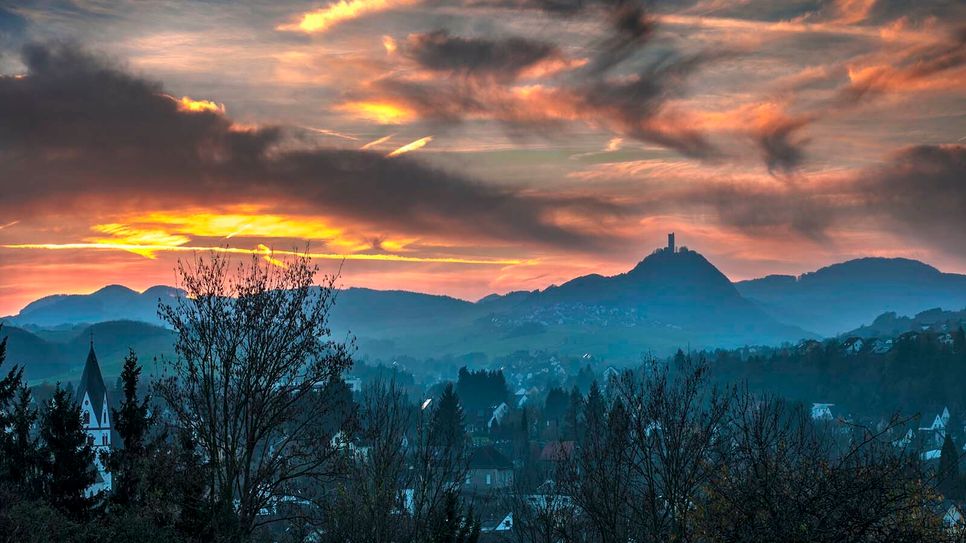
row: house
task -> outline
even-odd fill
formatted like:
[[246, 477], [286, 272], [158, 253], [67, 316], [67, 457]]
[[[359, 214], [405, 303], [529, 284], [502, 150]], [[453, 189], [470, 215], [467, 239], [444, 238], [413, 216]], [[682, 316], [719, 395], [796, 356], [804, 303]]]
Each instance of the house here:
[[517, 408], [522, 408], [528, 401], [528, 394], [526, 389], [521, 387], [515, 394], [515, 399]]
[[884, 354], [888, 352], [892, 349], [893, 345], [893, 339], [878, 339], [874, 341], [872, 348], [872, 352], [875, 354]]
[[358, 377], [345, 376], [344, 381], [352, 393], [353, 392], [362, 392], [362, 379]]
[[836, 404], [826, 403], [813, 403], [811, 410], [811, 419], [818, 421], [830, 421], [834, 419], [831, 409]]
[[549, 479], [537, 487], [535, 493], [524, 496], [524, 503], [534, 511], [559, 515], [572, 514], [575, 507], [572, 498], [568, 495], [560, 493], [555, 482]]
[[962, 504], [958, 504], [948, 501], [942, 504], [942, 518], [943, 526], [949, 531], [955, 533], [966, 529], [966, 518], [963, 517], [966, 513]]
[[494, 424], [500, 425], [510, 410], [508, 405], [504, 402], [497, 406], [494, 410], [488, 422], [487, 427], [492, 429]]
[[112, 447], [111, 439], [112, 435], [109, 404], [107, 392], [95, 353], [93, 339], [91, 335], [90, 349], [78, 387], [76, 397], [80, 402], [82, 425], [95, 454], [94, 465], [96, 472], [95, 482], [85, 491], [89, 497], [102, 491], [110, 491], [112, 487], [112, 474], [107, 472], [101, 458], [103, 453], [109, 453]]
[[850, 337], [843, 342], [842, 347], [844, 351], [847, 355], [854, 355], [860, 353], [865, 345], [865, 341], [859, 337]]
[[901, 438], [893, 442], [893, 445], [898, 448], [905, 448], [909, 447], [912, 443], [914, 439], [914, 434], [912, 429], [908, 429], [905, 435]]
[[510, 511], [497, 522], [485, 522], [481, 524], [481, 533], [486, 533], [507, 534], [511, 532], [513, 525], [513, 515]]
[[503, 489], [511, 486], [513, 482], [513, 463], [492, 446], [484, 446], [475, 449], [471, 452], [464, 486], [469, 490], [484, 491]]
[[927, 427], [918, 428], [923, 435], [923, 441], [927, 446], [931, 445], [940, 448], [946, 436], [946, 429], [950, 418], [950, 414], [948, 407], [944, 407], [943, 411], [935, 417], [931, 425]]

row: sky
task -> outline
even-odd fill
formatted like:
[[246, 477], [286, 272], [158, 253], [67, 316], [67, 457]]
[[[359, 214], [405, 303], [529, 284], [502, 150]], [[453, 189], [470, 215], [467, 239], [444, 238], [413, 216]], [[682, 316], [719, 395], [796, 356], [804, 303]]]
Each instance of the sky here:
[[339, 273], [338, 285], [423, 291], [474, 300], [491, 293], [542, 288], [588, 273], [615, 274], [629, 269], [676, 232], [678, 243], [701, 252], [733, 280], [807, 272], [835, 262], [867, 256], [916, 258], [949, 272], [966, 273], [966, 6], [956, 1], [806, 0], [472, 0], [204, 1], [0, 0], [0, 315], [15, 313], [29, 301], [53, 293], [87, 293], [112, 283], [139, 289], [176, 282], [175, 265], [213, 250], [282, 261], [289, 252], [308, 252], [325, 273]]

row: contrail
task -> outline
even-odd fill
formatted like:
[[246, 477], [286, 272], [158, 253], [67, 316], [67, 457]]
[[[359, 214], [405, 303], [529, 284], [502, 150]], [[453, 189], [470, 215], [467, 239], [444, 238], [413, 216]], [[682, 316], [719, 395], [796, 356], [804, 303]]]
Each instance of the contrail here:
[[386, 136], [379, 138], [364, 145], [359, 150], [365, 150], [383, 143], [391, 139], [396, 134], [391, 134]]
[[386, 157], [393, 157], [422, 148], [430, 142], [434, 139], [431, 135], [426, 137], [422, 138], [405, 145], [387, 154]]

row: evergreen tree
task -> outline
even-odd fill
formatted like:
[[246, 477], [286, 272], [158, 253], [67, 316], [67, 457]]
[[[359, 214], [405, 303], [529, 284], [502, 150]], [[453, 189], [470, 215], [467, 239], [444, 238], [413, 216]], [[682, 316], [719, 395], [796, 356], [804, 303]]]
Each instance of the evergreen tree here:
[[205, 498], [205, 479], [198, 475], [205, 473], [205, 468], [202, 463], [189, 429], [180, 429], [178, 433], [176, 472], [173, 478], [174, 494], [181, 507], [174, 526], [179, 532], [188, 536], [189, 540], [196, 540], [200, 541], [209, 540], [213, 537], [208, 519], [211, 518], [209, 506]]
[[944, 440], [941, 450], [938, 473], [939, 485], [940, 490], [949, 497], [957, 498], [959, 493], [959, 463], [960, 461], [957, 449], [949, 433], [947, 433]]
[[565, 416], [569, 400], [568, 394], [561, 389], [554, 387], [549, 392], [545, 402], [544, 413], [546, 420], [559, 422], [561, 418]]
[[479, 518], [475, 519], [471, 509], [466, 516], [462, 516], [462, 507], [455, 491], [448, 491], [445, 496], [442, 508], [430, 521], [430, 533], [428, 538], [430, 543], [475, 543], [479, 540], [480, 530]]
[[[22, 369], [15, 366], [0, 380], [0, 454], [0, 475], [2, 484], [8, 482], [8, 475], [12, 473], [12, 468], [9, 463], [13, 452], [13, 443], [11, 434], [2, 430], [11, 426], [15, 400], [18, 388], [22, 381]], [[0, 369], [6, 360], [6, 351], [7, 339], [5, 336], [0, 343]], [[2, 325], [0, 325], [0, 331], [2, 331]]]
[[452, 447], [459, 446], [465, 439], [464, 414], [458, 397], [452, 384], [450, 382], [445, 388], [433, 413], [432, 422], [434, 444], [440, 446], [448, 446]]
[[598, 384], [595, 380], [591, 386], [584, 408], [584, 432], [588, 433], [601, 431], [605, 423], [606, 405]]
[[577, 386], [573, 386], [569, 396], [569, 400], [561, 431], [561, 439], [565, 441], [571, 441], [576, 440], [579, 432], [580, 420], [580, 414], [583, 403], [583, 398]]
[[46, 499], [55, 507], [75, 518], [85, 518], [94, 500], [85, 495], [85, 490], [95, 482], [96, 472], [93, 465], [94, 459], [93, 449], [82, 426], [80, 411], [70, 394], [58, 384], [42, 418], [40, 433], [43, 444], [44, 463], [43, 467]]
[[29, 388], [25, 385], [21, 385], [11, 411], [9, 430], [7, 436], [9, 447], [5, 455], [5, 470], [4, 479], [10, 482], [18, 490], [21, 497], [28, 498], [36, 497], [39, 492], [41, 458], [37, 440], [33, 435], [34, 427], [38, 417], [37, 410], [32, 407], [32, 395]]
[[138, 496], [140, 481], [140, 472], [147, 453], [145, 439], [151, 423], [148, 413], [148, 398], [139, 399], [137, 390], [141, 369], [136, 355], [132, 349], [125, 359], [121, 375], [123, 398], [118, 409], [112, 409], [112, 416], [116, 430], [123, 446], [111, 452], [107, 461], [107, 468], [113, 473], [113, 491], [112, 500], [121, 505], [137, 504], [141, 501]]

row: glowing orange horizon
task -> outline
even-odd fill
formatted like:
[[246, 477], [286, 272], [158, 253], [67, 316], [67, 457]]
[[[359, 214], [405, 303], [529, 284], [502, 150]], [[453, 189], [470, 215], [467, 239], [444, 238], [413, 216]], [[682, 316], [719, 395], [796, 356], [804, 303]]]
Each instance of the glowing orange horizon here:
[[0, 248], [24, 250], [77, 250], [82, 249], [124, 251], [138, 254], [160, 252], [193, 252], [206, 251], [233, 254], [279, 255], [288, 256], [306, 256], [314, 259], [337, 260], [363, 260], [397, 262], [491, 265], [524, 265], [534, 263], [535, 259], [493, 259], [446, 257], [422, 257], [382, 253], [378, 254], [356, 253], [339, 254], [335, 253], [318, 253], [287, 250], [273, 250], [261, 244], [255, 249], [247, 249], [234, 247], [145, 244], [101, 242], [80, 242], [76, 243], [33, 243], [0, 245]]

